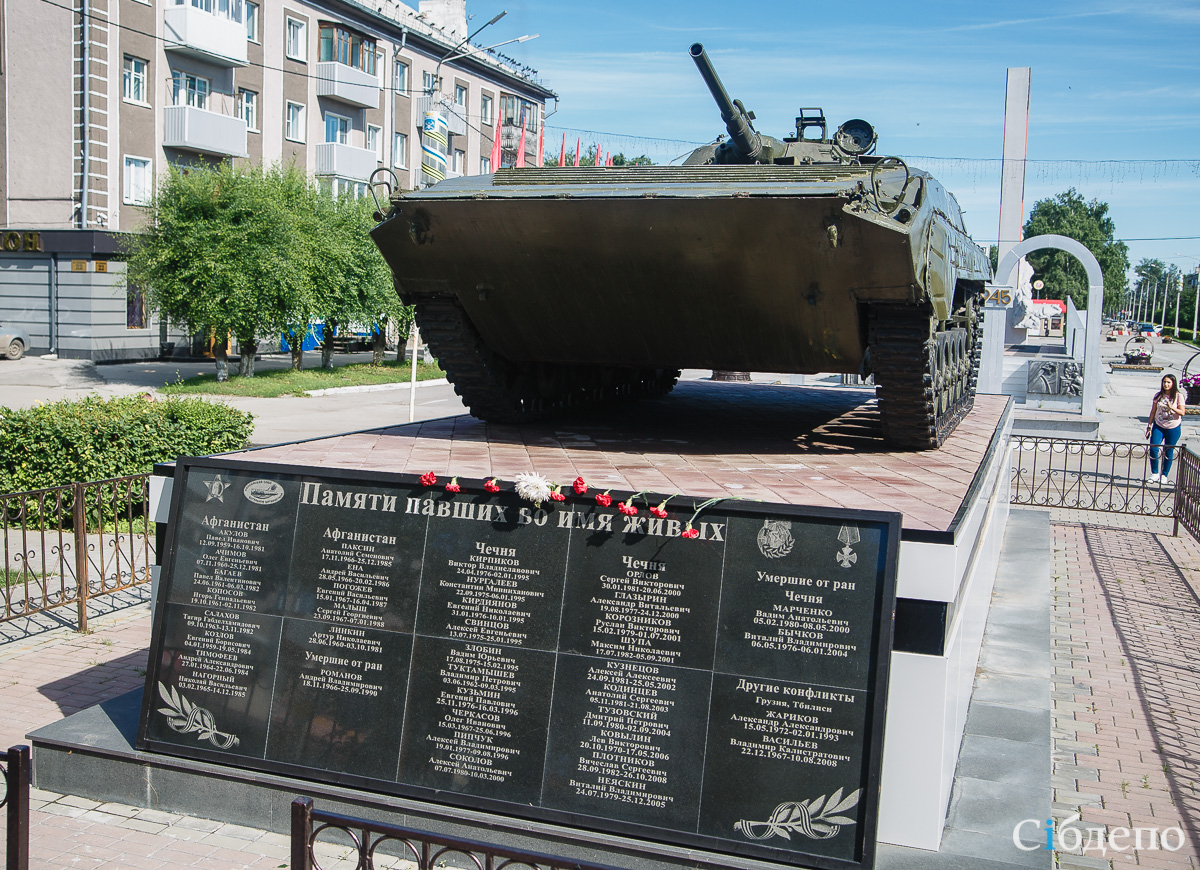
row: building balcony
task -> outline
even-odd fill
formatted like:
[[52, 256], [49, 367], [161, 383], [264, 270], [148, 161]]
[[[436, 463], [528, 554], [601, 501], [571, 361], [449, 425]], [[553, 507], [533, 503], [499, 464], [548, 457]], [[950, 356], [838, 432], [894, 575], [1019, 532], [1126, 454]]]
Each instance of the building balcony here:
[[211, 14], [189, 4], [164, 7], [164, 49], [194, 56], [209, 62], [224, 66], [245, 66], [248, 60], [246, 28], [244, 24]]
[[337, 176], [343, 178], [366, 181], [379, 165], [375, 151], [339, 143], [318, 143], [316, 147], [316, 176]]
[[316, 92], [319, 96], [328, 97], [357, 106], [375, 109], [379, 107], [380, 97], [380, 83], [378, 77], [367, 73], [354, 67], [335, 61], [324, 61], [317, 64]]
[[195, 151], [201, 153], [243, 157], [248, 156], [247, 141], [247, 125], [244, 119], [208, 111], [190, 106], [169, 106], [164, 109], [164, 147]]

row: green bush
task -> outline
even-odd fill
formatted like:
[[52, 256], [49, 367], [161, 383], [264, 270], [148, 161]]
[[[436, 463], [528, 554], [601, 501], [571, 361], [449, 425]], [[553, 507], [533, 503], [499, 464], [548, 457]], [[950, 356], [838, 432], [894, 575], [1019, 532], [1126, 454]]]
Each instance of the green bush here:
[[204, 455], [244, 447], [253, 429], [252, 415], [230, 407], [196, 398], [150, 399], [140, 396], [105, 399], [95, 396], [76, 401], [62, 401], [19, 410], [0, 407], [0, 492], [18, 492], [148, 472], [156, 462], [172, 461], [182, 455]]

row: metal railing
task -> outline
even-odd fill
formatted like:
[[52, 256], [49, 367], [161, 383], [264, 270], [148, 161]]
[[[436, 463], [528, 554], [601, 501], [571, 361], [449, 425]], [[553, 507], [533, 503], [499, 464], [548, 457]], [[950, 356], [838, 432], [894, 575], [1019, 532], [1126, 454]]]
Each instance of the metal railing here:
[[1200, 456], [1188, 449], [1180, 450], [1178, 461], [1178, 473], [1176, 478], [1175, 517], [1174, 534], [1178, 535], [1180, 525], [1188, 530], [1195, 539], [1200, 540]]
[[144, 474], [101, 481], [81, 483], [28, 492], [0, 494], [0, 553], [3, 557], [0, 590], [3, 605], [0, 615], [1, 622], [75, 604], [79, 631], [87, 631], [87, 602], [91, 598], [124, 590], [150, 581], [150, 566], [155, 563], [151, 524], [148, 517], [149, 477]]
[[6, 809], [6, 839], [5, 870], [29, 870], [29, 809], [32, 762], [29, 746], [21, 745], [9, 748], [4, 763], [0, 765], [0, 771], [5, 789], [3, 797], [0, 801], [0, 808]]
[[[1064, 508], [1155, 517], [1175, 516], [1177, 485], [1174, 480], [1160, 481], [1150, 480], [1150, 446], [1144, 442], [1115, 442], [1050, 438], [1030, 436], [1014, 436], [1012, 440], [1011, 504]], [[1172, 450], [1176, 468], [1180, 467], [1184, 447], [1160, 448], [1160, 463], [1165, 463], [1167, 449]]]
[[323, 870], [315, 853], [319, 845], [329, 848], [336, 846], [330, 842], [319, 843], [318, 837], [325, 831], [340, 831], [358, 855], [355, 870], [382, 870], [386, 867], [415, 865], [415, 870], [432, 870], [448, 866], [479, 870], [613, 870], [603, 865], [587, 864], [536, 853], [515, 850], [466, 839], [446, 836], [425, 831], [315, 810], [311, 798], [299, 797], [292, 801], [291, 830], [291, 870]]

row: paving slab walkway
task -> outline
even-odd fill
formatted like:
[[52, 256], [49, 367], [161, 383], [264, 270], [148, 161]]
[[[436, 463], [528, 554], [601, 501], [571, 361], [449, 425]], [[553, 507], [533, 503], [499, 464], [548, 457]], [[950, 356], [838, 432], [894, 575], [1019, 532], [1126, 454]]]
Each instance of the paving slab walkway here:
[[[1171, 538], [1168, 522], [1116, 517], [1055, 512], [1052, 532], [1053, 775], [1055, 828], [1079, 827], [1081, 843], [1114, 843], [1113, 849], [1058, 849], [1056, 866], [1070, 870], [1132, 866], [1200, 870], [1200, 578], [1200, 545], [1185, 533]], [[186, 868], [287, 868], [285, 836], [152, 810], [98, 802], [34, 790], [32, 807], [31, 866], [147, 870]], [[91, 617], [91, 634], [81, 635], [47, 617], [24, 626], [4, 625], [0, 646], [0, 747], [22, 743], [26, 732], [142, 685], [150, 632], [148, 604], [135, 602]], [[1181, 830], [1184, 844], [1178, 850], [1135, 848], [1121, 830], [1137, 828]], [[332, 844], [322, 857], [327, 870], [353, 867], [346, 849]]]

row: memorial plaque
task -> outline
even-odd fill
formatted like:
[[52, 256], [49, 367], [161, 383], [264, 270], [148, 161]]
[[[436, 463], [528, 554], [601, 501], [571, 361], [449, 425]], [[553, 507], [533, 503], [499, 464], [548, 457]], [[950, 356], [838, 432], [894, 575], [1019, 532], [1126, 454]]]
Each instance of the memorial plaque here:
[[695, 518], [696, 537], [681, 537], [695, 504], [682, 496], [666, 518], [623, 514], [586, 496], [536, 506], [510, 492], [424, 487], [411, 476], [294, 468], [218, 458], [179, 462], [139, 735], [141, 748], [330, 782], [568, 827], [675, 844], [681, 854], [733, 854], [798, 866], [871, 867], [900, 521], [897, 514], [816, 510], [732, 500], [708, 506]]

